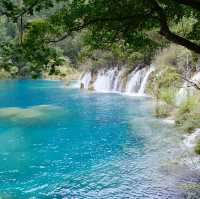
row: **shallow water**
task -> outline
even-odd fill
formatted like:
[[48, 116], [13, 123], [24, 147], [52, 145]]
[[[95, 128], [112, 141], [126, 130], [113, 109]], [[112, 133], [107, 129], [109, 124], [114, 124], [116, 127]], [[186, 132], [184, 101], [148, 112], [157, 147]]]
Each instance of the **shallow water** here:
[[185, 193], [179, 187], [184, 184], [195, 181], [195, 175], [187, 168], [177, 163], [181, 157], [181, 141], [179, 132], [172, 126], [152, 117], [152, 101], [147, 98], [138, 98], [127, 97], [115, 94], [108, 94], [92, 93], [71, 88], [66, 88], [62, 82], [52, 81], [8, 81], [0, 83], [0, 197], [23, 198], [78, 198], [82, 199], [93, 198], [97, 199], [120, 198], [128, 198], [141, 199], [150, 198], [154, 199], [177, 198], [183, 198]]

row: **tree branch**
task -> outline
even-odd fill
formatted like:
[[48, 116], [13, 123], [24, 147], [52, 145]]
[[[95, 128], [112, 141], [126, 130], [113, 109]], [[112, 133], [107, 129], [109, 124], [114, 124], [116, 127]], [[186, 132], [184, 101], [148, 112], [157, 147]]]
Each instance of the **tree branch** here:
[[158, 4], [156, 0], [152, 0], [153, 4], [154, 2], [154, 7], [156, 11], [158, 14], [158, 19], [160, 23], [160, 30], [159, 34], [163, 36], [167, 39], [172, 42], [183, 46], [199, 54], [200, 54], [200, 46], [192, 42], [191, 41], [184, 38], [170, 31], [167, 21], [167, 18], [164, 11], [160, 5]]
[[142, 18], [140, 17], [146, 18], [150, 17], [153, 18], [151, 14], [152, 13], [147, 13], [145, 14], [136, 14], [131, 16], [119, 17], [121, 16], [117, 17], [110, 18], [106, 17], [102, 18], [98, 18], [83, 22], [83, 23], [76, 27], [71, 28], [68, 32], [68, 33], [65, 34], [60, 38], [54, 40], [50, 40], [49, 43], [56, 43], [61, 41], [65, 39], [69, 36], [71, 32], [78, 31], [79, 31], [93, 24], [100, 22], [117, 21], [118, 21], [133, 20], [136, 18]]
[[[54, 43], [59, 42], [67, 38], [71, 32], [75, 31], [79, 31], [91, 25], [99, 22], [116, 21], [124, 21], [133, 20], [136, 18], [140, 18], [153, 19], [159, 21], [160, 25], [160, 29], [159, 34], [163, 36], [168, 40], [172, 42], [185, 47], [199, 54], [200, 54], [200, 46], [193, 42], [174, 33], [170, 30], [167, 20], [167, 17], [164, 10], [163, 9], [156, 0], [148, 0], [151, 1], [153, 7], [152, 11], [155, 12], [153, 16], [152, 12], [148, 13], [144, 14], [137, 14], [130, 16], [120, 17], [122, 16], [110, 18], [106, 17], [102, 18], [98, 18], [83, 22], [83, 23], [71, 29], [64, 35], [60, 38], [53, 40], [49, 41], [49, 43]], [[188, 5], [200, 5], [200, 2], [197, 0], [190, 0], [192, 1], [186, 0], [174, 0], [178, 2], [183, 2]]]
[[182, 79], [190, 84], [190, 85], [198, 90], [200, 90], [200, 88], [199, 84], [192, 81], [188, 79], [183, 76], [181, 76]]
[[21, 17], [27, 13], [32, 11], [35, 6], [40, 2], [40, 0], [36, 0], [28, 7], [23, 9], [21, 13], [15, 17], [17, 18]]

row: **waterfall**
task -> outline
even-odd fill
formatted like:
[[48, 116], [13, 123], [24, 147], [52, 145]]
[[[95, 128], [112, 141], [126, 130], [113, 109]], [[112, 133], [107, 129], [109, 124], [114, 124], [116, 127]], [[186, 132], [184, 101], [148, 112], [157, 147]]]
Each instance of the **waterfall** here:
[[80, 82], [82, 84], [83, 84], [85, 89], [88, 89], [90, 83], [92, 79], [92, 77], [91, 72], [86, 72], [83, 76]]
[[[125, 92], [125, 94], [132, 95], [145, 95], [145, 90], [148, 80], [149, 76], [154, 69], [154, 68], [155, 67], [151, 66], [147, 69], [148, 68], [141, 68], [143, 69], [136, 68], [132, 73], [128, 75], [128, 79], [126, 83], [126, 79], [125, 77], [124, 79], [125, 69], [120, 70], [116, 67], [108, 69], [102, 69], [97, 72], [96, 80], [94, 81], [93, 86], [94, 90], [98, 92], [118, 92], [122, 93]], [[88, 89], [90, 83], [93, 78], [91, 72], [87, 72], [83, 77], [80, 82], [80, 83], [84, 84], [84, 88]]]
[[148, 80], [148, 79], [150, 75], [155, 69], [156, 68], [152, 65], [151, 65], [144, 78], [141, 84], [141, 86], [138, 92], [140, 95], [144, 95], [145, 94], [145, 90]]
[[129, 79], [127, 83], [126, 89], [126, 93], [128, 94], [132, 94], [137, 92], [138, 88], [139, 84], [140, 86], [141, 74], [141, 70], [137, 70], [137, 69], [135, 70], [130, 74], [128, 79]]
[[114, 82], [113, 89], [114, 92], [122, 92], [123, 88], [123, 85], [122, 78], [125, 71], [123, 70], [119, 71], [119, 72], [116, 77]]
[[115, 77], [117, 70], [116, 68], [112, 68], [107, 71], [103, 70], [99, 71], [97, 77], [96, 81], [94, 83], [94, 89], [99, 92], [108, 92], [112, 91], [114, 82], [115, 81]]

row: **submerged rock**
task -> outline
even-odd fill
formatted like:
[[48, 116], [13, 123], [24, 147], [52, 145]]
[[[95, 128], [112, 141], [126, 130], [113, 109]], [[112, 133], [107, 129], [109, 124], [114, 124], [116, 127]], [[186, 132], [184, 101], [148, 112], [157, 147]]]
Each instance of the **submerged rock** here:
[[45, 121], [51, 119], [53, 115], [62, 113], [62, 109], [61, 108], [57, 106], [47, 105], [37, 105], [39, 106], [35, 106], [27, 108], [12, 107], [8, 108], [4, 108], [0, 109], [0, 119], [5, 120], [8, 122], [16, 123], [29, 124], [37, 123], [43, 121]]

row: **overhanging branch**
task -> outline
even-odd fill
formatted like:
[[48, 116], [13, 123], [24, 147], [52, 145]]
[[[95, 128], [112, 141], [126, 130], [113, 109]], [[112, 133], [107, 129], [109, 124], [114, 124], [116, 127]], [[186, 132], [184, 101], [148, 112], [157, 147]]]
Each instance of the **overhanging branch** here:
[[200, 46], [191, 41], [180, 36], [175, 34], [176, 33], [171, 32], [170, 28], [169, 28], [166, 15], [164, 11], [161, 6], [160, 6], [156, 0], [152, 0], [153, 5], [154, 3], [154, 8], [158, 15], [158, 17], [157, 18], [160, 24], [160, 30], [159, 34], [163, 36], [167, 39], [172, 42], [183, 46], [199, 54], [200, 54]]
[[71, 28], [72, 29], [69, 29], [68, 33], [64, 34], [63, 36], [59, 38], [54, 40], [50, 40], [49, 43], [56, 43], [61, 41], [67, 38], [70, 34], [71, 33], [75, 31], [80, 31], [89, 26], [99, 22], [117, 21], [121, 21], [134, 20], [136, 18], [142, 18], [140, 17], [147, 18], [152, 18], [152, 19], [154, 18], [151, 13], [152, 12], [149, 12], [145, 14], [137, 14], [129, 16], [119, 17], [108, 18], [108, 17], [92, 19], [93, 20], [86, 21], [79, 25], [79, 26]]

